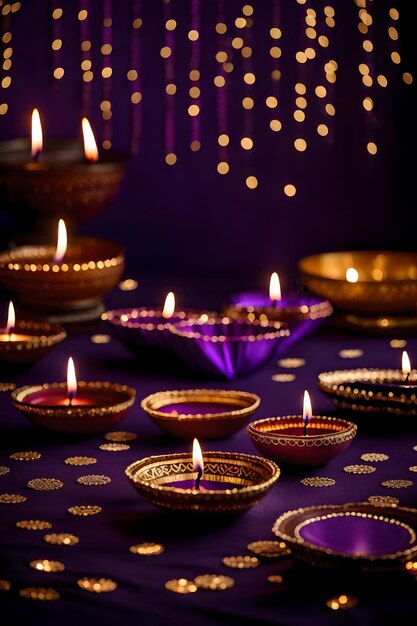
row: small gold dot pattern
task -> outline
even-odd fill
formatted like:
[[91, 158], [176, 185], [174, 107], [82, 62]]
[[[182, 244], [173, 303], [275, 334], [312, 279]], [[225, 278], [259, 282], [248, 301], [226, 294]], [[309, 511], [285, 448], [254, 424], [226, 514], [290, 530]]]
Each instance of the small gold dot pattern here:
[[39, 601], [52, 601], [60, 599], [60, 594], [56, 590], [51, 588], [37, 587], [27, 587], [19, 591], [20, 596], [29, 599]]
[[26, 496], [25, 496], [18, 494], [2, 493], [4, 494], [0, 494], [0, 504], [16, 504], [25, 502], [27, 500]]
[[104, 443], [99, 446], [101, 450], [110, 452], [114, 452], [125, 451], [129, 449], [130, 449], [130, 445], [125, 443]]
[[363, 453], [360, 458], [364, 461], [371, 462], [382, 462], [386, 461], [390, 458], [387, 454], [381, 453]]
[[280, 585], [284, 582], [283, 576], [281, 575], [270, 575], [267, 577], [267, 581], [271, 583], [274, 583]]
[[389, 479], [391, 480], [382, 481], [381, 486], [388, 488], [397, 489], [401, 489], [410, 487], [413, 485], [413, 481], [404, 479]]
[[333, 610], [347, 610], [353, 608], [358, 605], [358, 600], [355, 596], [342, 594], [340, 595], [329, 598], [326, 602], [327, 607]]
[[301, 484], [308, 486], [320, 488], [323, 487], [329, 487], [335, 485], [336, 481], [334, 479], [326, 477], [307, 477], [300, 480]]
[[262, 540], [249, 543], [247, 547], [250, 551], [254, 553], [258, 556], [268, 558], [276, 558], [289, 555], [290, 551], [284, 542], [268, 540]]
[[31, 531], [52, 529], [52, 525], [49, 521], [41, 520], [22, 520], [17, 522], [16, 523], [16, 527], [22, 529]]
[[67, 509], [69, 513], [75, 516], [88, 516], [97, 514], [102, 511], [102, 507], [95, 505], [75, 505], [77, 506], [72, 506]]
[[20, 451], [22, 452], [17, 452], [10, 454], [10, 458], [15, 460], [24, 461], [30, 461], [37, 460], [41, 458], [41, 453], [40, 453], [36, 451]]
[[278, 360], [278, 366], [289, 369], [298, 368], [304, 366], [306, 363], [305, 359], [301, 358], [286, 358]]
[[0, 475], [4, 475], [10, 472], [10, 468], [6, 466], [0, 466]]
[[35, 569], [35, 570], [47, 573], [64, 571], [65, 566], [62, 562], [53, 560], [43, 559], [39, 559], [30, 562], [29, 564], [31, 568]]
[[85, 577], [78, 580], [77, 583], [80, 588], [86, 591], [93, 593], [106, 593], [114, 591], [118, 586], [116, 582], [111, 579], [107, 578], [89, 578]]
[[295, 381], [296, 377], [294, 374], [276, 374], [271, 377], [271, 379], [275, 382], [280, 382], [282, 383]]
[[213, 574], [206, 574], [197, 576], [194, 580], [195, 583], [198, 588], [211, 591], [223, 591], [228, 589], [234, 586], [235, 581], [232, 577], [223, 575]]
[[74, 457], [69, 457], [64, 460], [65, 464], [77, 466], [89, 465], [97, 463], [97, 459], [93, 457], [83, 456], [72, 456]]
[[56, 490], [62, 488], [64, 484], [61, 480], [54, 478], [36, 478], [28, 481], [27, 486], [32, 489], [40, 491], [45, 491]]
[[222, 563], [226, 566], [230, 568], [239, 569], [248, 569], [258, 567], [260, 564], [259, 558], [248, 555], [239, 555], [237, 556], [227, 556], [222, 559]]
[[180, 594], [186, 594], [195, 593], [198, 589], [198, 588], [194, 581], [189, 580], [184, 578], [178, 579], [171, 579], [165, 583], [165, 588], [170, 591]]
[[376, 506], [387, 506], [398, 505], [399, 503], [399, 499], [395, 497], [391, 496], [381, 495], [373, 495], [368, 497], [368, 501], [372, 504]]
[[103, 475], [97, 475], [93, 474], [91, 475], [87, 475], [77, 478], [77, 482], [82, 485], [87, 486], [102, 486], [107, 484], [111, 482], [111, 478], [107, 476]]
[[108, 441], [120, 443], [136, 440], [139, 436], [135, 433], [127, 431], [111, 431], [113, 432], [106, 433], [105, 437]]
[[159, 555], [163, 553], [165, 549], [164, 545], [160, 543], [146, 542], [130, 546], [129, 550], [131, 553], [143, 556], [152, 556]]
[[372, 473], [376, 471], [376, 468], [372, 466], [368, 465], [360, 464], [355, 464], [351, 465], [348, 465], [343, 468], [344, 472], [354, 474], [368, 474]]
[[10, 591], [10, 590], [12, 586], [10, 582], [10, 581], [4, 579], [0, 579], [0, 592], [3, 591]]
[[51, 544], [56, 545], [66, 545], [70, 546], [75, 545], [79, 543], [79, 539], [76, 535], [69, 533], [52, 533], [44, 535], [44, 541]]

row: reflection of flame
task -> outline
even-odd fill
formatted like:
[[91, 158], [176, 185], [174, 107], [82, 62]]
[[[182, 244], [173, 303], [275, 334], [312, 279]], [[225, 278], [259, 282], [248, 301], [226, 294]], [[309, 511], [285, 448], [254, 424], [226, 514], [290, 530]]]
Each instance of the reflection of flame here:
[[303, 411], [303, 416], [304, 426], [308, 426], [307, 425], [312, 416], [312, 409], [310, 397], [308, 391], [305, 390], [304, 394]]
[[269, 296], [272, 301], [280, 301], [281, 299], [281, 290], [279, 278], [277, 273], [273, 272], [271, 275], [269, 289]]
[[407, 379], [410, 374], [411, 370], [411, 365], [409, 357], [407, 352], [403, 350], [402, 357], [402, 372], [404, 376]]
[[32, 113], [31, 136], [31, 153], [32, 157], [37, 157], [42, 150], [43, 146], [43, 141], [42, 128], [38, 109], [34, 108]]
[[6, 329], [6, 334], [10, 334], [13, 329], [14, 329], [15, 323], [15, 311], [14, 306], [12, 301], [9, 302], [8, 311], [8, 315]]
[[77, 393], [77, 381], [75, 371], [74, 362], [71, 356], [68, 360], [67, 373], [67, 392], [69, 400], [69, 403], [71, 403], [72, 399]]
[[58, 225], [58, 230], [57, 245], [55, 254], [54, 259], [54, 263], [60, 263], [63, 259], [66, 253], [67, 247], [67, 232], [65, 223], [63, 219], [60, 219]]
[[346, 281], [350, 283], [354, 283], [358, 282], [359, 276], [358, 272], [355, 268], [351, 267], [346, 270]]
[[162, 316], [167, 319], [171, 318], [174, 313], [175, 309], [175, 297], [173, 292], [169, 292], [166, 297], [163, 309]]
[[84, 117], [82, 120], [82, 126], [84, 145], [84, 149], [85, 157], [88, 161], [93, 162], [98, 162], [98, 151], [96, 143], [92, 129], [88, 119]]
[[204, 465], [201, 447], [197, 439], [195, 438], [194, 437], [193, 444], [193, 450], [192, 454], [193, 462], [193, 468], [194, 472], [201, 472], [201, 474], [204, 470]]

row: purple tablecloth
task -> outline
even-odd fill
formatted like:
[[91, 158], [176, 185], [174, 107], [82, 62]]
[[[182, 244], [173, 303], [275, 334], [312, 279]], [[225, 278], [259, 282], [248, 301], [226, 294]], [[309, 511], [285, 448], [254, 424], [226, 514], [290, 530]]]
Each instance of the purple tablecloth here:
[[[107, 344], [93, 344], [89, 337], [95, 332], [110, 332], [104, 322], [94, 329], [70, 337], [45, 359], [31, 369], [16, 375], [3, 368], [2, 379], [24, 384], [64, 379], [68, 354], [76, 360], [79, 379], [119, 381], [136, 387], [137, 401], [119, 428], [137, 432], [139, 437], [126, 452], [102, 452], [98, 446], [105, 441], [102, 435], [84, 440], [70, 440], [34, 429], [12, 406], [8, 393], [0, 393], [1, 451], [0, 465], [9, 466], [10, 473], [0, 476], [0, 493], [17, 493], [27, 495], [26, 503], [11, 505], [0, 504], [0, 578], [12, 581], [12, 591], [0, 591], [1, 624], [86, 624], [94, 621], [104, 626], [116, 624], [179, 624], [185, 621], [204, 626], [215, 624], [331, 625], [353, 623], [379, 626], [417, 617], [417, 582], [408, 574], [351, 578], [302, 566], [289, 559], [263, 561], [257, 569], [233, 570], [222, 565], [222, 557], [248, 553], [246, 545], [253, 540], [274, 539], [270, 529], [277, 516], [286, 510], [321, 503], [360, 502], [375, 494], [395, 495], [403, 505], [417, 506], [417, 479], [411, 488], [393, 491], [380, 486], [383, 479], [415, 479], [408, 466], [417, 465], [417, 428], [415, 419], [395, 418], [388, 421], [371, 415], [358, 418], [359, 433], [347, 452], [324, 468], [294, 472], [285, 471], [269, 495], [258, 506], [236, 519], [216, 522], [178, 516], [161, 511], [140, 498], [125, 479], [124, 470], [129, 463], [146, 455], [190, 450], [190, 444], [168, 438], [155, 427], [137, 405], [143, 397], [158, 390], [200, 387], [236, 388], [260, 394], [263, 402], [253, 419], [299, 412], [305, 387], [311, 392], [314, 413], [336, 414], [331, 402], [316, 389], [318, 372], [359, 366], [398, 367], [401, 353], [389, 346], [391, 337], [365, 337], [338, 334], [327, 328], [292, 347], [288, 357], [303, 357], [305, 365], [294, 370], [279, 367], [276, 360], [246, 379], [229, 382], [213, 381], [163, 364], [151, 364], [145, 359], [135, 359], [114, 338]], [[236, 583], [232, 589], [219, 593], [201, 590], [191, 595], [178, 595], [165, 589], [165, 582], [173, 578], [191, 578], [204, 573], [219, 573], [234, 576]], [[52, 532], [70, 532], [81, 539], [76, 546], [49, 545], [42, 540], [46, 531], [27, 531], [16, 528], [16, 521], [24, 519], [45, 519], [53, 522]], [[385, 452], [390, 460], [376, 464], [376, 471], [368, 475], [347, 474], [342, 468], [349, 463], [361, 463], [360, 454], [367, 452]], [[111, 578], [119, 584], [116, 591], [106, 594], [89, 593], [77, 587], [77, 580], [85, 576]], [[257, 453], [243, 430], [229, 440], [203, 443], [203, 448]], [[19, 589], [30, 586], [54, 587], [61, 595], [56, 602], [37, 602], [19, 597]], [[357, 607], [345, 612], [329, 610], [324, 603], [331, 595], [353, 592], [360, 599]], [[59, 491], [37, 492], [26, 487], [29, 478], [54, 476], [65, 484]], [[145, 557], [128, 552], [131, 545], [147, 541], [163, 542], [166, 549], [162, 555]], [[28, 567], [31, 560], [48, 558], [64, 562], [66, 570], [59, 573], [42, 573]], [[92, 473], [109, 475], [113, 481], [106, 486], [88, 487], [77, 484], [76, 477]], [[71, 505], [98, 504], [103, 512], [89, 517], [74, 517], [66, 511]], [[300, 484], [300, 478], [317, 475], [336, 479], [335, 486], [317, 489]], [[81, 467], [65, 465], [64, 458], [77, 454], [97, 457], [96, 465]], [[26, 462], [9, 459], [11, 452], [34, 449], [43, 455], [39, 460]], [[343, 359], [337, 354], [344, 348], [362, 348], [364, 355], [355, 359]], [[285, 372], [296, 374], [294, 382], [273, 382], [272, 375]], [[133, 294], [117, 294], [114, 299], [125, 305], [136, 303]], [[268, 575], [280, 573], [286, 582], [281, 588], [267, 581]], [[417, 354], [417, 339], [407, 341], [411, 358]]]

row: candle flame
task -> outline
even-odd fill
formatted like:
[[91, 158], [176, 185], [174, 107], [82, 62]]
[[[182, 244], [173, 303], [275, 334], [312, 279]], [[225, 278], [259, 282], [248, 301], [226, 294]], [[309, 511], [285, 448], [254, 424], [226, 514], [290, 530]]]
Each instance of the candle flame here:
[[173, 316], [175, 309], [175, 297], [173, 292], [169, 292], [166, 297], [163, 309], [162, 316], [167, 319], [171, 318]]
[[99, 157], [98, 152], [97, 146], [93, 132], [90, 124], [87, 118], [83, 117], [82, 120], [82, 127], [84, 146], [84, 151], [85, 157], [88, 161], [93, 162], [97, 162]]
[[36, 157], [42, 151], [43, 145], [43, 136], [42, 129], [39, 112], [37, 108], [32, 110], [31, 133], [31, 153], [32, 157]]
[[271, 275], [270, 279], [269, 292], [269, 296], [272, 301], [280, 301], [281, 299], [281, 290], [279, 277], [277, 273], [273, 272]]
[[402, 372], [404, 376], [404, 377], [408, 377], [411, 371], [411, 365], [409, 357], [407, 352], [403, 350], [402, 357]]
[[304, 426], [307, 426], [308, 423], [312, 417], [312, 409], [310, 397], [309, 393], [305, 389], [304, 393], [303, 410], [303, 416]]
[[75, 371], [74, 361], [70, 356], [68, 360], [67, 373], [67, 391], [68, 397], [71, 401], [74, 396], [76, 395], [77, 391], [77, 381]]
[[14, 329], [15, 325], [15, 319], [16, 321], [15, 315], [15, 311], [14, 306], [12, 301], [9, 302], [8, 311], [8, 315], [6, 329], [6, 334], [10, 334], [13, 329]]
[[56, 250], [54, 258], [54, 263], [60, 263], [63, 259], [66, 253], [67, 249], [67, 232], [65, 223], [63, 219], [60, 219], [58, 225], [58, 233]]
[[354, 268], [353, 267], [349, 267], [346, 271], [346, 281], [350, 283], [354, 283], [358, 282], [359, 276], [359, 275], [358, 271]]
[[198, 471], [204, 472], [204, 464], [202, 452], [200, 445], [197, 439], [195, 438], [194, 437], [193, 444], [193, 450], [192, 454], [193, 464], [193, 471], [196, 472], [200, 472]]

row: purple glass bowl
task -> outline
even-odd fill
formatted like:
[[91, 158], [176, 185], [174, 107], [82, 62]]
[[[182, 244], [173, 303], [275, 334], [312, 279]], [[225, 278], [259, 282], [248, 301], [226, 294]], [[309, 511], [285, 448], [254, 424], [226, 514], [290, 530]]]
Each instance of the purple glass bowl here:
[[262, 323], [258, 321], [250, 322], [243, 320], [232, 320], [228, 318], [219, 318], [211, 317], [207, 321], [197, 320], [190, 320], [171, 325], [169, 330], [172, 336], [172, 346], [187, 365], [195, 370], [229, 379], [248, 374], [262, 365], [274, 355], [280, 341], [290, 333], [286, 325], [280, 322]]

